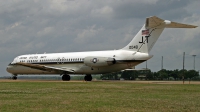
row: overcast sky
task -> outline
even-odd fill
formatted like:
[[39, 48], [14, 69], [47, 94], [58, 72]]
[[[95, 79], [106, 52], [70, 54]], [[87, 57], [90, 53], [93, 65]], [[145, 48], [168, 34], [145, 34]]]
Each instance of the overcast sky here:
[[[16, 56], [24, 54], [48, 53], [67, 52], [89, 51], [100, 50], [110, 50], [119, 49], [127, 45], [144, 24], [146, 17], [153, 16], [157, 16], [163, 19], [200, 26], [200, 10], [199, 6], [200, 2], [199, 0], [103, 0], [28, 0], [0, 0], [0, 71], [0, 75], [9, 76], [10, 74], [6, 72], [6, 67]], [[193, 69], [193, 54], [197, 55], [196, 58], [196, 70], [200, 70], [200, 27], [193, 29], [165, 29], [150, 53], [154, 55], [154, 57], [148, 61], [148, 68], [152, 69], [152, 71], [157, 71], [161, 69], [161, 57], [164, 56], [164, 68], [169, 70], [182, 69], [183, 52], [186, 53], [185, 69]], [[145, 68], [146, 64], [144, 62], [135, 68]]]

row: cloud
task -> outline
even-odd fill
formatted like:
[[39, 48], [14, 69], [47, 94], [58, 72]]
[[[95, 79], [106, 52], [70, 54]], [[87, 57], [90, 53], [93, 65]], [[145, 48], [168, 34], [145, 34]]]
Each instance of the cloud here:
[[[145, 1], [140, 1], [134, 2], [136, 1], [130, 1], [124, 2], [124, 1], [114, 5], [115, 15], [118, 18], [144, 18], [155, 15], [157, 16], [171, 19], [185, 17], [191, 15], [186, 11], [185, 7], [191, 2], [187, 0], [172, 0], [168, 1], [162, 0], [157, 0], [149, 2]], [[175, 16], [178, 14], [180, 16]]]
[[113, 12], [113, 11], [112, 7], [108, 6], [105, 6], [99, 9], [94, 9], [91, 11], [91, 15], [95, 17], [97, 17], [106, 18], [104, 19], [112, 18]]
[[75, 42], [78, 43], [82, 43], [91, 42], [91, 39], [96, 39], [98, 38], [94, 38], [104, 29], [100, 28], [96, 28], [98, 29], [94, 28], [97, 26], [94, 25], [92, 26], [91, 26], [86, 29], [85, 29], [81, 32], [77, 34], [77, 38], [75, 38]]
[[54, 33], [54, 27], [46, 27], [42, 30], [37, 32], [37, 35], [40, 37], [46, 37], [44, 36], [51, 34], [49, 33]]

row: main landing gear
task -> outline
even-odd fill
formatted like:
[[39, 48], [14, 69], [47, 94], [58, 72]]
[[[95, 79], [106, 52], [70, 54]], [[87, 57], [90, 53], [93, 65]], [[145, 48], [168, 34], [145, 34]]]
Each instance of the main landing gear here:
[[62, 77], [62, 80], [65, 81], [70, 81], [71, 77], [70, 79], [70, 75], [66, 74], [65, 73]]
[[92, 81], [92, 77], [91, 74], [86, 74], [86, 76], [84, 78], [85, 81]]
[[15, 73], [12, 77], [13, 80], [17, 80], [17, 75]]
[[[71, 77], [69, 76], [71, 75], [65, 74], [62, 76], [62, 80], [65, 81], [70, 81]], [[86, 74], [84, 78], [85, 81], [92, 81], [92, 77], [91, 74]]]

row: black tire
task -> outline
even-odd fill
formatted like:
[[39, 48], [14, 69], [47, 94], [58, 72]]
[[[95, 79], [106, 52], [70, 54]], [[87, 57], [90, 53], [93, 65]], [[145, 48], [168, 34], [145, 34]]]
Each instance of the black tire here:
[[85, 81], [92, 81], [92, 76], [90, 75], [86, 75], [84, 78]]
[[17, 80], [17, 76], [13, 76], [12, 78], [13, 80]]
[[92, 76], [90, 74], [88, 77], [88, 81], [92, 81]]
[[87, 81], [88, 77], [89, 76], [85, 75], [84, 80]]
[[62, 76], [62, 80], [65, 81], [70, 81], [71, 78], [70, 75], [66, 75], [66, 74]]

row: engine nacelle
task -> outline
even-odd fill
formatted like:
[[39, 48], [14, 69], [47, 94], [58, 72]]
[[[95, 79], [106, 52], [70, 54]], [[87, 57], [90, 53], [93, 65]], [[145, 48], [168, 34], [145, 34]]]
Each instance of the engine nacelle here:
[[112, 65], [116, 63], [116, 62], [114, 58], [105, 57], [101, 57], [89, 56], [90, 57], [85, 57], [84, 60], [84, 64], [91, 67], [100, 67]]

